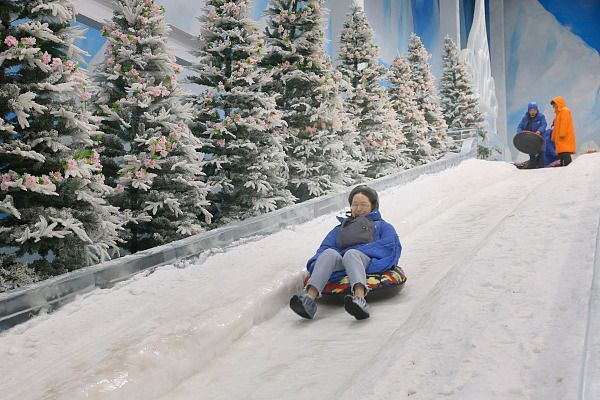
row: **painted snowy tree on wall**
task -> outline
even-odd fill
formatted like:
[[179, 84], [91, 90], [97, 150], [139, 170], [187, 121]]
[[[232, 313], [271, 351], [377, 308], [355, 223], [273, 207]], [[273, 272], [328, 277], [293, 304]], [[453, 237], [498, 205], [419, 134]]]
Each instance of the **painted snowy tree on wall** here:
[[322, 21], [325, 11], [320, 0], [271, 0], [266, 12], [267, 18], [266, 39], [268, 48], [262, 64], [271, 72], [273, 79], [266, 89], [276, 97], [278, 109], [282, 111], [288, 130], [286, 146], [290, 171], [290, 190], [302, 201], [343, 188], [359, 176], [364, 164], [361, 146], [357, 143], [356, 132], [343, 109], [339, 88], [342, 83], [341, 73], [333, 71], [329, 57], [324, 53]]
[[412, 160], [414, 165], [420, 165], [435, 161], [436, 157], [427, 139], [428, 125], [422, 110], [418, 107], [415, 96], [415, 88], [416, 84], [411, 80], [411, 68], [409, 63], [404, 57], [396, 57], [392, 63], [388, 70], [388, 79], [390, 86], [388, 90], [390, 102], [395, 111], [403, 133], [406, 140], [406, 146], [408, 150], [408, 155]]
[[444, 40], [442, 59], [443, 69], [442, 77], [440, 83], [440, 103], [442, 114], [449, 129], [473, 128], [477, 128], [479, 134], [482, 138], [486, 137], [483, 128], [483, 123], [484, 119], [478, 107], [479, 100], [473, 89], [472, 80], [465, 63], [460, 58], [458, 50], [456, 45], [448, 35]]
[[106, 59], [97, 68], [95, 76], [100, 88], [98, 96], [101, 112], [106, 118], [102, 128], [107, 135], [103, 144], [106, 148], [103, 159], [107, 166], [111, 184], [115, 185], [117, 193], [111, 201], [122, 209], [127, 219], [127, 248], [133, 252], [201, 232], [211, 219], [206, 198], [209, 191], [203, 172], [203, 155], [199, 151], [202, 142], [191, 134], [187, 124], [192, 119], [192, 104], [178, 86], [176, 75], [181, 69], [167, 50], [167, 39], [170, 29], [164, 20], [164, 9], [156, 5], [153, 0], [119, 0], [114, 3], [113, 19], [104, 26], [103, 33], [107, 40]]
[[431, 74], [429, 61], [431, 57], [425, 48], [420, 38], [412, 32], [409, 42], [408, 50], [406, 58], [410, 65], [411, 75], [411, 79], [414, 83], [414, 87], [416, 104], [422, 112], [427, 123], [427, 138], [433, 150], [434, 155], [438, 158], [448, 150], [451, 144], [451, 140], [446, 133], [447, 126], [443, 118], [439, 104], [439, 100], [436, 94], [433, 75]]
[[395, 172], [410, 165], [406, 158], [405, 139], [401, 132], [394, 108], [390, 104], [385, 88], [380, 83], [385, 74], [385, 68], [378, 63], [379, 48], [373, 43], [373, 31], [362, 8], [354, 2], [344, 24], [340, 41], [340, 63], [337, 68], [351, 86], [344, 105], [354, 119], [357, 127], [360, 141], [364, 148], [368, 167], [365, 175], [370, 178], [375, 178]]
[[121, 221], [117, 209], [107, 204], [103, 198], [112, 191], [105, 183], [95, 141], [103, 135], [98, 130], [98, 118], [92, 116], [86, 107], [90, 99], [87, 78], [77, 61], [82, 52], [72, 44], [81, 32], [69, 26], [75, 15], [71, 2], [66, 0], [10, 2], [1, 8], [0, 79], [0, 210], [4, 215], [0, 221], [0, 248], [16, 250], [13, 254], [2, 256], [4, 269], [18, 257], [30, 261], [37, 280], [106, 260], [118, 253], [118, 237]]
[[276, 108], [275, 99], [261, 90], [270, 77], [259, 65], [264, 49], [264, 43], [254, 22], [247, 18], [248, 0], [207, 0], [205, 15], [200, 18], [202, 25], [197, 52], [198, 62], [192, 68], [197, 74], [189, 79], [205, 89], [196, 101], [197, 112], [194, 131], [206, 141], [205, 152], [210, 154], [207, 171], [209, 182], [217, 188], [212, 195], [220, 208], [221, 222], [253, 216], [292, 204], [296, 200], [287, 188], [288, 182], [288, 169], [283, 145], [285, 141], [285, 124]]

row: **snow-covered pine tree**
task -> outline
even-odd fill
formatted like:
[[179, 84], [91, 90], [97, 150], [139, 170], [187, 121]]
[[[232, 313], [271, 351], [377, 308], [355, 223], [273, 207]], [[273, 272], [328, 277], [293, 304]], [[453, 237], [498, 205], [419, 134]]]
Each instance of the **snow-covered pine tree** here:
[[112, 185], [116, 185], [116, 194], [110, 201], [122, 210], [127, 219], [127, 248], [132, 252], [169, 242], [203, 231], [205, 224], [211, 221], [207, 198], [210, 187], [206, 184], [203, 172], [203, 155], [199, 150], [202, 142], [189, 132], [188, 123], [192, 117], [192, 104], [178, 85], [176, 76], [181, 70], [168, 51], [167, 37], [170, 30], [164, 19], [164, 8], [156, 5], [153, 0], [117, 0], [112, 19], [103, 27], [103, 35], [107, 38], [106, 59], [97, 68], [94, 77], [99, 84], [98, 101], [101, 115], [107, 117], [101, 129], [106, 133], [104, 157]]
[[278, 109], [282, 111], [289, 131], [286, 147], [290, 169], [290, 190], [302, 201], [341, 189], [361, 173], [364, 168], [362, 149], [357, 140], [356, 132], [343, 108], [339, 87], [342, 82], [341, 73], [333, 71], [330, 58], [324, 53], [322, 21], [325, 11], [322, 5], [323, 0], [270, 0], [266, 13], [267, 17], [266, 39], [268, 48], [262, 64], [269, 69], [273, 78], [267, 90], [276, 97]]
[[449, 129], [473, 128], [477, 128], [479, 135], [485, 139], [485, 132], [483, 126], [484, 119], [478, 107], [478, 95], [473, 91], [472, 78], [465, 62], [461, 59], [456, 45], [449, 36], [445, 36], [442, 56], [443, 68], [442, 77], [440, 83], [440, 103], [443, 116]]
[[409, 42], [406, 58], [410, 65], [411, 69], [411, 81], [414, 81], [415, 99], [418, 107], [422, 111], [427, 122], [428, 134], [428, 140], [437, 159], [450, 149], [452, 141], [446, 133], [447, 127], [442, 115], [434, 83], [433, 75], [431, 74], [429, 61], [431, 56], [425, 48], [419, 36], [412, 32]]
[[345, 108], [352, 116], [356, 124], [360, 140], [364, 148], [368, 166], [365, 175], [370, 178], [376, 178], [396, 171], [410, 165], [407, 159], [405, 143], [396, 114], [389, 101], [386, 91], [381, 82], [385, 75], [385, 68], [378, 63], [379, 48], [373, 42], [374, 33], [362, 8], [354, 3], [346, 18], [341, 35], [340, 44], [340, 63], [337, 68], [350, 85], [350, 89], [346, 95]]
[[89, 99], [88, 80], [78, 63], [82, 53], [73, 43], [83, 32], [69, 25], [75, 16], [71, 0], [5, 2], [0, 12], [0, 214], [0, 248], [14, 253], [0, 257], [4, 270], [13, 262], [22, 270], [23, 263], [30, 263], [36, 275], [33, 279], [44, 278], [106, 260], [118, 253], [119, 230], [122, 222], [117, 209], [107, 204], [103, 198], [112, 190], [105, 184], [95, 140], [103, 134], [97, 130], [99, 119], [91, 115], [85, 106]]
[[275, 100], [261, 89], [270, 78], [259, 65], [264, 49], [264, 42], [255, 23], [247, 17], [248, 0], [206, 0], [206, 14], [200, 18], [202, 24], [198, 48], [195, 54], [200, 61], [192, 69], [198, 74], [190, 77], [191, 81], [202, 86], [203, 92], [197, 97], [196, 106], [197, 116], [195, 121], [194, 134], [204, 138], [207, 144], [205, 152], [210, 154], [207, 171], [209, 181], [218, 188], [212, 195], [220, 209], [221, 222], [253, 216], [280, 208], [294, 203], [295, 199], [288, 189], [288, 169], [285, 158], [284, 143], [285, 124], [281, 119], [281, 113], [276, 110]]
[[402, 131], [406, 139], [406, 146], [409, 152], [409, 156], [412, 160], [414, 165], [420, 165], [435, 161], [436, 158], [427, 139], [427, 122], [422, 111], [417, 105], [415, 97], [415, 84], [411, 79], [411, 72], [410, 65], [406, 59], [398, 56], [394, 60], [388, 70], [388, 79], [390, 86], [388, 90], [390, 101], [396, 112], [397, 117], [400, 123]]

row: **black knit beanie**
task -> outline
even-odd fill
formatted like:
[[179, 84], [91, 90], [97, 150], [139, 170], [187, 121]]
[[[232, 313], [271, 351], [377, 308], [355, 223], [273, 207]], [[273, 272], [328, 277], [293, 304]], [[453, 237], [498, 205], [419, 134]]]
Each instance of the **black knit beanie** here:
[[360, 185], [352, 189], [348, 198], [349, 204], [351, 205], [353, 197], [357, 194], [360, 193], [366, 196], [369, 200], [372, 206], [373, 211], [374, 210], [379, 208], [379, 203], [378, 196], [377, 192], [373, 189], [365, 185]]

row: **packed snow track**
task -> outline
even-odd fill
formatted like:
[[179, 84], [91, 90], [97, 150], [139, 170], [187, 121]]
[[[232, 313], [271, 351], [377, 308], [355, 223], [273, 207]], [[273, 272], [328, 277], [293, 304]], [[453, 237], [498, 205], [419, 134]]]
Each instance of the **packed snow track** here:
[[302, 320], [287, 307], [289, 296], [301, 288], [304, 264], [336, 222], [334, 214], [261, 238], [246, 240], [184, 267], [167, 266], [106, 290], [97, 290], [48, 315], [38, 317], [0, 334], [0, 391], [3, 399], [211, 399], [402, 399], [578, 399], [588, 307], [600, 213], [600, 153], [578, 157], [569, 167], [538, 170], [519, 170], [506, 163], [469, 160], [459, 166], [380, 193], [382, 217], [396, 226], [403, 246], [400, 262], [409, 279], [403, 291], [370, 300], [371, 319], [356, 322], [337, 301], [320, 302], [315, 320]]

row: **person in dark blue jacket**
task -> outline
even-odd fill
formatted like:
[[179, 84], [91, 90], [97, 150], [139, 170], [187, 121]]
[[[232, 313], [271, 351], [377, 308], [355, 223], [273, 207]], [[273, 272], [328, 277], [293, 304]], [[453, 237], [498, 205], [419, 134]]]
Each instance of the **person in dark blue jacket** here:
[[[536, 102], [530, 102], [528, 105], [528, 109], [517, 128], [517, 133], [525, 131], [532, 132], [542, 137], [546, 131], [547, 125], [546, 118], [539, 110]], [[544, 149], [542, 146], [542, 150], [538, 151], [537, 153], [529, 154], [530, 158], [527, 168], [532, 169], [544, 167]]]
[[332, 229], [322, 242], [316, 253], [307, 263], [307, 268], [311, 275], [302, 294], [293, 295], [290, 301], [290, 308], [304, 318], [312, 319], [316, 312], [315, 299], [320, 296], [327, 282], [336, 280], [348, 274], [352, 293], [344, 298], [345, 310], [357, 319], [369, 318], [368, 305], [365, 298], [368, 292], [366, 273], [381, 273], [394, 268], [398, 262], [402, 248], [397, 234], [393, 226], [382, 219], [379, 209], [379, 202], [377, 192], [366, 185], [361, 185], [354, 188], [349, 195], [351, 210], [347, 218], [339, 218], [340, 224]]
[[548, 166], [557, 160], [556, 147], [554, 142], [551, 138], [553, 126], [551, 128], [546, 130], [543, 135], [544, 139], [544, 167]]

